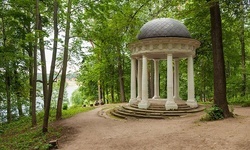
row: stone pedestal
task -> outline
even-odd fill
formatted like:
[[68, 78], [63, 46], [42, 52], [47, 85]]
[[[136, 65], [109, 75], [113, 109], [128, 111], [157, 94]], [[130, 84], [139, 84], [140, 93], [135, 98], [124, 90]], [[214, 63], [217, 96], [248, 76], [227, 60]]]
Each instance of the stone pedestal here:
[[173, 101], [167, 101], [165, 105], [166, 110], [174, 110], [178, 109], [178, 105]]

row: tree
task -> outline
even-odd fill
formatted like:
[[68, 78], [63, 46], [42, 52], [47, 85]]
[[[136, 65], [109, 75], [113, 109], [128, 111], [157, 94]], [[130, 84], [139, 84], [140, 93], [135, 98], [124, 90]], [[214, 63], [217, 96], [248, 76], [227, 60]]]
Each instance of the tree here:
[[246, 57], [245, 40], [245, 9], [247, 8], [244, 8], [244, 2], [241, 2], [240, 8], [241, 14], [241, 30], [239, 38], [240, 39], [241, 49], [241, 59], [242, 63], [241, 61], [242, 69], [242, 91], [241, 95], [244, 96], [246, 95], [247, 78], [246, 69]]
[[70, 101], [73, 103], [71, 104], [78, 106], [76, 105], [81, 105], [85, 104], [85, 106], [88, 101], [85, 101], [83, 95], [82, 97], [82, 93], [78, 90], [80, 89], [76, 89], [72, 94]]
[[64, 54], [63, 61], [63, 65], [61, 79], [60, 87], [59, 91], [57, 107], [56, 118], [57, 120], [61, 119], [62, 113], [62, 107], [63, 99], [65, 84], [67, 68], [68, 55], [69, 43], [70, 24], [71, 22], [71, 9], [72, 1], [70, 0], [68, 0], [67, 15], [66, 24], [65, 37]]
[[37, 31], [39, 28], [39, 0], [36, 0], [35, 3], [35, 19], [36, 17], [35, 26], [35, 38], [34, 53], [33, 58], [34, 58], [33, 62], [34, 60], [33, 69], [33, 73], [34, 71], [33, 75], [32, 84], [33, 82], [32, 89], [33, 93], [32, 94], [32, 126], [35, 126], [37, 124], [36, 117], [36, 88], [37, 72], [37, 57], [38, 41]]
[[[23, 106], [27, 107], [26, 99], [27, 101], [29, 94], [26, 92], [33, 86], [28, 86], [27, 81], [29, 77], [27, 74], [27, 68], [30, 68], [29, 62], [30, 62], [32, 55], [28, 56], [26, 52], [32, 49], [32, 45], [28, 46], [29, 45], [26, 36], [30, 30], [30, 25], [32, 21], [31, 16], [35, 13], [31, 11], [34, 7], [34, 3], [28, 2], [28, 1], [24, 3], [20, 1], [9, 0], [1, 2], [0, 9], [1, 13], [0, 14], [0, 29], [1, 27], [0, 34], [1, 37], [0, 42], [0, 57], [3, 58], [1, 62], [1, 67], [3, 67], [3, 72], [7, 78], [1, 82], [5, 82], [5, 90], [1, 89], [0, 95], [2, 95], [3, 104], [3, 108], [7, 110], [8, 114], [7, 118], [10, 121], [22, 116], [23, 114], [22, 110]], [[30, 92], [30, 97], [32, 94]], [[6, 76], [8, 73], [8, 77]]]
[[213, 52], [214, 80], [214, 104], [221, 108], [223, 112], [224, 117], [231, 117], [232, 115], [229, 111], [226, 96], [226, 81], [225, 72], [224, 57], [222, 39], [222, 33], [221, 20], [219, 2], [217, 1], [211, 1], [210, 4], [211, 27], [212, 44]]

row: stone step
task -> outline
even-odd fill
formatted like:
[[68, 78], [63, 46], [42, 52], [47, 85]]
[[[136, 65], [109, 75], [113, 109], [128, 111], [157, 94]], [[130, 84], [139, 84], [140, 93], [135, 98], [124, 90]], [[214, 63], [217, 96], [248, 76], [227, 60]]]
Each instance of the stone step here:
[[148, 112], [134, 111], [129, 110], [121, 108], [119, 108], [114, 111], [119, 112], [121, 112], [133, 114], [144, 115], [150, 116], [148, 115], [153, 116], [177, 116], [184, 115], [184, 113], [171, 113], [157, 112]]
[[[157, 105], [151, 104], [150, 107], [155, 108], [165, 108], [165, 105]], [[179, 108], [185, 108], [189, 107], [189, 106], [185, 104], [186, 105], [178, 105]], [[135, 104], [134, 107], [137, 107]]]
[[199, 106], [199, 107], [194, 109], [194, 108], [187, 110], [177, 110], [179, 109], [175, 110], [164, 110], [166, 109], [162, 110], [156, 110], [142, 109], [132, 107], [128, 106], [121, 106], [125, 109], [128, 109], [133, 111], [137, 111], [152, 112], [156, 112], [160, 113], [163, 112], [167, 113], [176, 112], [181, 113], [194, 112], [198, 112], [204, 110], [204, 107], [203, 106]]
[[144, 114], [132, 113], [128, 113], [123, 111], [119, 111], [114, 109], [113, 111], [117, 114], [121, 115], [122, 116], [126, 116], [140, 118], [147, 118], [160, 119], [164, 119], [164, 117], [162, 116], [156, 116], [155, 114], [155, 116], [148, 114]]
[[[149, 110], [157, 110], [162, 111], [166, 110], [165, 105], [150, 105], [148, 109]], [[189, 110], [194, 109], [185, 104], [182, 105], [178, 105], [178, 110]], [[134, 104], [132, 105], [130, 106], [137, 109], [138, 109], [138, 106]]]
[[189, 107], [188, 109], [185, 107], [182, 108], [177, 110], [165, 110], [165, 107], [162, 107], [162, 106], [157, 109], [156, 108], [152, 109], [139, 109], [136, 105], [132, 106], [127, 105], [123, 105], [123, 106], [118, 107], [111, 110], [110, 113], [112, 115], [123, 119], [134, 118], [145, 118], [160, 119], [164, 119], [170, 117], [182, 116], [187, 114], [189, 113], [193, 113], [202, 111], [206, 108], [205, 107], [200, 105], [199, 107], [195, 108], [191, 108]]
[[118, 113], [115, 112], [114, 109], [110, 111], [110, 114], [116, 117], [124, 119], [127, 119], [127, 117]]
[[[164, 108], [150, 108], [149, 106], [148, 110], [152, 110], [161, 111], [166, 111], [166, 110], [165, 106]], [[192, 110], [192, 108], [178, 108], [177, 110], [181, 111]], [[168, 110], [171, 111], [175, 111], [173, 110]]]

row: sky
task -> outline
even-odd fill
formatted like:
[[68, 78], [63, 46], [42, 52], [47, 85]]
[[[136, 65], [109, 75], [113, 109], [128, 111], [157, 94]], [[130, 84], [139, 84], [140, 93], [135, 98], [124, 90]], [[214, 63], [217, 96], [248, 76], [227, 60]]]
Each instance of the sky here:
[[[48, 75], [50, 73], [50, 69], [52, 58], [52, 52], [53, 52], [52, 50], [48, 50], [48, 47], [46, 51], [45, 49], [46, 60], [46, 64], [47, 72]], [[74, 65], [68, 62], [67, 71], [68, 72], [75, 72], [79, 70], [80, 66], [78, 65]], [[89, 47], [92, 45], [88, 42], [83, 42], [85, 43], [81, 46], [84, 47]], [[88, 54], [88, 49], [84, 49], [85, 54]], [[58, 53], [62, 52], [59, 50], [63, 47], [59, 46], [57, 47], [59, 47], [58, 50], [59, 52]], [[39, 67], [38, 73], [41, 73], [41, 68]], [[60, 54], [57, 54], [57, 58], [58, 56]], [[71, 58], [75, 60], [77, 59]], [[56, 70], [58, 71], [58, 67]], [[79, 61], [81, 61], [80, 59]]]

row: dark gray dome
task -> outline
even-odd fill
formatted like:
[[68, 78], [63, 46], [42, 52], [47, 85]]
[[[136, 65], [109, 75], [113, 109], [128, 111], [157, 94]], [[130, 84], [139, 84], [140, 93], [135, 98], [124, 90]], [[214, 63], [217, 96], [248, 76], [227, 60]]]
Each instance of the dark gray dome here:
[[168, 18], [158, 18], [160, 19], [155, 19], [150, 21], [143, 25], [141, 29], [140, 28], [140, 33], [137, 37], [139, 40], [148, 38], [167, 37], [178, 37], [191, 38], [190, 34], [186, 26], [179, 21], [174, 19]]

